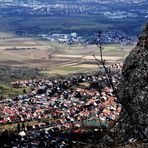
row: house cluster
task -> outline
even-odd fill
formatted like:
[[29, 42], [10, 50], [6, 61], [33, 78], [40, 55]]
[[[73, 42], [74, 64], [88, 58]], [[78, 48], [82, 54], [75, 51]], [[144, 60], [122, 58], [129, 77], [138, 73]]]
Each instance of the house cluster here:
[[[128, 17], [133, 18], [141, 16], [147, 16], [148, 12], [145, 6], [143, 9], [133, 9], [133, 7], [129, 7], [127, 10], [127, 5], [131, 5], [131, 1], [119, 0], [112, 0], [112, 2], [110, 2], [110, 0], [103, 1], [97, 0], [93, 1], [95, 0], [69, 1], [64, 0], [60, 1], [54, 0], [46, 1], [28, 0], [23, 1], [17, 0], [0, 0], [1, 8], [12, 8], [16, 9], [12, 11], [19, 12], [26, 12], [30, 14], [34, 14], [47, 15], [45, 14], [52, 15], [62, 15], [81, 14], [96, 14], [107, 17], [111, 19], [130, 18]], [[134, 5], [140, 1], [136, 0], [138, 1], [134, 0], [136, 1], [132, 1], [133, 6]]]
[[57, 33], [49, 35], [47, 34], [42, 34], [38, 36], [44, 39], [46, 39], [50, 41], [55, 41], [62, 44], [80, 44], [84, 43], [85, 40], [80, 36], [76, 35], [78, 34], [74, 32], [73, 33], [67, 34], [59, 34]]
[[[96, 40], [96, 36], [95, 33], [91, 35], [84, 36], [80, 36], [75, 32], [68, 34], [62, 33], [64, 34], [53, 33], [55, 34], [39, 34], [38, 36], [43, 39], [51, 41], [53, 41], [57, 42], [61, 44], [69, 44], [67, 45], [74, 44], [95, 44], [94, 40]], [[111, 31], [107, 31], [103, 33], [102, 34], [102, 40], [101, 38], [102, 43], [107, 44], [123, 44], [127, 45], [131, 44], [135, 44], [135, 42], [137, 39], [137, 37], [135, 36], [131, 36], [126, 34], [126, 33], [119, 30], [109, 30]]]
[[[25, 144], [37, 147], [40, 145], [48, 146], [57, 145], [63, 145], [63, 147], [69, 146], [71, 139], [64, 139], [63, 134], [69, 129], [75, 131], [69, 133], [71, 137], [75, 133], [81, 133], [84, 129], [95, 128], [96, 131], [100, 128], [107, 128], [111, 127], [113, 123], [117, 120], [122, 107], [119, 101], [116, 97], [109, 83], [105, 72], [101, 70], [96, 72], [73, 74], [66, 76], [57, 78], [45, 79], [21, 80], [11, 82], [12, 87], [28, 87], [33, 88], [31, 92], [27, 94], [21, 95], [11, 98], [7, 98], [0, 100], [0, 122], [1, 126], [15, 123], [20, 124], [32, 121], [38, 121], [34, 126], [27, 125], [26, 127], [22, 125], [20, 135], [18, 136], [19, 131], [15, 133], [16, 138], [14, 138], [11, 144], [17, 147]], [[110, 66], [113, 71], [112, 76], [112, 81], [116, 87], [120, 79], [122, 78], [120, 74], [121, 65], [118, 64]], [[57, 131], [60, 131], [58, 135], [57, 136]], [[18, 126], [18, 130], [20, 130], [20, 126]], [[85, 86], [86, 83], [90, 85]], [[5, 136], [7, 135], [5, 132]]]
[[[76, 75], [71, 75], [63, 79], [47, 80], [43, 79], [39, 80], [30, 80], [11, 82], [12, 86], [23, 87], [29, 87], [34, 88], [31, 93], [17, 96], [13, 98], [7, 98], [0, 101], [0, 123], [4, 124], [7, 123], [30, 121], [40, 119], [56, 119], [60, 120], [60, 124], [65, 127], [80, 126], [80, 121], [86, 121], [92, 119], [97, 119], [107, 126], [110, 126], [108, 121], [115, 120], [119, 114], [121, 110], [121, 106], [118, 101], [116, 97], [112, 92], [113, 92], [112, 88], [109, 85], [105, 74], [78, 74]], [[88, 88], [74, 87], [75, 85], [80, 83], [93, 83], [92, 87]], [[113, 77], [113, 82], [117, 84], [116, 80], [120, 78], [115, 74]]]

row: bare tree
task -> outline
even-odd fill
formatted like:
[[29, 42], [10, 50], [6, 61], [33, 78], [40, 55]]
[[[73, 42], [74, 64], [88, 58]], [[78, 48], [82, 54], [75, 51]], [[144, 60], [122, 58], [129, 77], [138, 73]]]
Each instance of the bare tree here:
[[[107, 66], [106, 62], [103, 57], [103, 52], [104, 48], [101, 40], [102, 36], [102, 34], [100, 30], [97, 34], [96, 39], [94, 41], [96, 45], [99, 49], [100, 58], [97, 58], [96, 55], [93, 55], [96, 61], [97, 61], [97, 65], [105, 70], [105, 72], [109, 86], [112, 88], [113, 92], [113, 93], [116, 97], [118, 101], [122, 106], [122, 110], [124, 110], [127, 114], [127, 115], [129, 118], [131, 125], [133, 125], [138, 132], [140, 136], [140, 137], [145, 138], [146, 138], [145, 134], [141, 129], [137, 122], [136, 123], [133, 117], [133, 112], [128, 101], [126, 101], [126, 98], [124, 101], [119, 97], [117, 89], [114, 84], [113, 81], [112, 73], [111, 68]], [[122, 115], [115, 123], [119, 122], [121, 120], [122, 122], [123, 118]], [[117, 137], [114, 137], [116, 140]], [[116, 133], [114, 136], [116, 135], [117, 136]], [[146, 71], [147, 73], [147, 68]], [[117, 142], [118, 144], [118, 141], [116, 141]]]

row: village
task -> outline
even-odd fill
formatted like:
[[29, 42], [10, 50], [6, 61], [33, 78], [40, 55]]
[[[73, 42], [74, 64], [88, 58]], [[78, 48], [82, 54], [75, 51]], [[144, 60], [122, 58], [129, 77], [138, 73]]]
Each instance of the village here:
[[[28, 94], [21, 95], [11, 98], [2, 99], [0, 102], [0, 121], [1, 127], [10, 124], [12, 128], [16, 130], [16, 135], [20, 134], [19, 138], [23, 137], [20, 142], [14, 141], [8, 144], [21, 146], [25, 144], [29, 146], [29, 142], [33, 146], [41, 145], [46, 147], [50, 145], [49, 144], [54, 146], [59, 145], [65, 145], [62, 147], [69, 147], [69, 143], [62, 139], [64, 142], [64, 144], [58, 141], [61, 139], [58, 134], [54, 134], [57, 133], [57, 130], [64, 133], [70, 129], [72, 130], [71, 133], [77, 133], [79, 134], [84, 132], [88, 133], [86, 129], [93, 129], [96, 131], [100, 131], [100, 127], [106, 129], [111, 127], [118, 118], [119, 112], [120, 114], [122, 108], [116, 97], [113, 93], [113, 91], [103, 70], [99, 72], [88, 73], [82, 74], [74, 74], [58, 79], [48, 79], [20, 80], [10, 83], [14, 87], [24, 87], [22, 88], [31, 87], [32, 91]], [[115, 72], [112, 78], [115, 86], [118, 84], [118, 80], [121, 79], [120, 73], [121, 65], [112, 65], [111, 69]], [[42, 130], [46, 131], [45, 133], [47, 141], [43, 143], [38, 139], [40, 134]], [[31, 138], [31, 132], [33, 135], [33, 131], [39, 134], [38, 136], [34, 136]], [[54, 136], [50, 139], [48, 136], [52, 133]], [[52, 140], [56, 136], [56, 141]], [[72, 136], [72, 141], [76, 139]], [[29, 136], [31, 139], [30, 140], [26, 137]]]
[[[89, 36], [80, 36], [75, 32], [73, 32], [69, 34], [63, 33], [44, 34], [40, 34], [37, 36], [43, 39], [51, 41], [60, 43], [61, 44], [67, 44], [69, 45], [74, 44], [78, 44], [87, 45], [94, 44], [94, 41], [96, 37], [96, 35], [95, 33]], [[102, 43], [107, 44], [118, 44], [131, 45], [135, 44], [135, 43], [137, 39], [137, 37], [135, 36], [127, 36], [127, 34], [123, 32], [122, 32], [119, 30], [116, 30], [112, 31], [104, 32], [102, 35]]]

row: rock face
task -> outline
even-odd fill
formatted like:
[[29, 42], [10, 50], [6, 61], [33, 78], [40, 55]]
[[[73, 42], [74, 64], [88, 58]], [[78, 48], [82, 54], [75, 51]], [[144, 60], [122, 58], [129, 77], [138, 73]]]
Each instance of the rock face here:
[[129, 138], [133, 138], [148, 139], [148, 24], [147, 24], [142, 34], [139, 38], [139, 40], [136, 47], [131, 51], [125, 60], [122, 71], [123, 79], [120, 86], [119, 87], [119, 97], [121, 100], [124, 107], [123, 111], [124, 110], [123, 114], [126, 118], [124, 123], [124, 127], [122, 127], [125, 135], [128, 133]]

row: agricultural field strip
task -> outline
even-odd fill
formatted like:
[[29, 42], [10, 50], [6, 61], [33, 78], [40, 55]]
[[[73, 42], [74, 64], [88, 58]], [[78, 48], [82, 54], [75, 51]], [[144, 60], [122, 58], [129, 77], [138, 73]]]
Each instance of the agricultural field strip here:
[[[67, 54], [63, 55], [59, 55], [58, 54], [54, 55], [54, 58], [57, 58], [55, 57], [59, 58], [76, 58], [89, 59], [93, 60], [94, 59], [93, 55], [91, 56], [92, 55], [88, 56], [84, 55], [86, 56], [81, 55], [83, 56], [79, 55], [65, 55]], [[117, 60], [121, 58], [123, 56], [116, 57], [118, 56], [104, 56], [104, 59], [113, 60]], [[100, 58], [100, 56], [95, 56], [98, 58]]]
[[[42, 41], [42, 40], [27, 38], [13, 38], [5, 40], [5, 46], [2, 42], [2, 40], [0, 40], [0, 61], [5, 64], [11, 65], [11, 61], [12, 61], [12, 65], [17, 65], [21, 66], [21, 62], [23, 67], [24, 63], [27, 66], [40, 66], [38, 67], [45, 65], [47, 69], [47, 67], [53, 67], [55, 66], [60, 69], [60, 67], [70, 67], [70, 66], [74, 67], [89, 68], [96, 67], [95, 63], [90, 63], [90, 61], [95, 61], [93, 54], [97, 56], [98, 60], [100, 58], [99, 53], [99, 49], [95, 46], [97, 45], [86, 45], [88, 46], [80, 45], [67, 45], [61, 44], [54, 42]], [[105, 45], [104, 48], [104, 59], [110, 63], [113, 63], [121, 61], [124, 59], [126, 54], [128, 54], [129, 50], [132, 46], [126, 46], [120, 45], [113, 44], [109, 45]], [[14, 46], [16, 48], [31, 48], [27, 50], [13, 50]], [[10, 48], [10, 50], [5, 50], [6, 48]], [[51, 54], [51, 58], [48, 57], [49, 54]], [[11, 45], [12, 42], [15, 46]], [[121, 50], [119, 49], [124, 49], [125, 50]], [[30, 49], [33, 48], [35, 49]]]
[[[24, 59], [22, 58], [27, 59], [40, 59], [40, 58], [29, 56], [25, 56], [21, 55], [8, 52], [4, 51], [5, 50], [0, 50], [0, 54], [4, 54], [9, 56], [8, 57], [10, 56], [10, 59], [12, 55], [12, 59], [16, 61], [17, 61], [17, 57], [21, 58]], [[19, 59], [18, 61], [20, 61]]]

